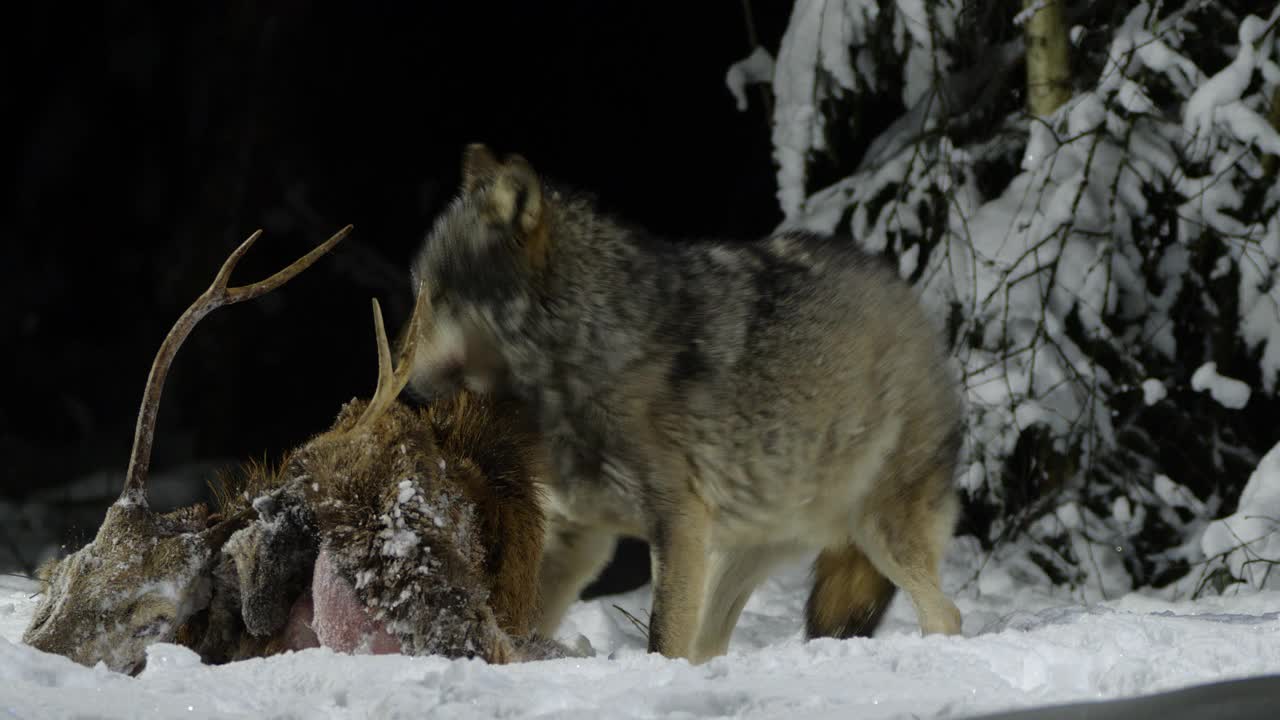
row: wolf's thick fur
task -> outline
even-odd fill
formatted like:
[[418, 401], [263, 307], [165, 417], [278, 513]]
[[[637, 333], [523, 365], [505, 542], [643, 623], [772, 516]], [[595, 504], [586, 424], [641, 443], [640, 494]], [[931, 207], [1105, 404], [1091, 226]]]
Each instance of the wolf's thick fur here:
[[417, 354], [414, 386], [427, 395], [460, 380], [477, 389], [503, 388], [529, 404], [549, 445], [552, 465], [547, 546], [541, 572], [541, 632], [553, 632], [570, 603], [606, 562], [618, 535], [639, 536], [651, 543], [654, 574], [650, 650], [699, 661], [723, 653], [744, 602], [779, 560], [820, 549], [806, 616], [809, 636], [870, 634], [897, 585], [911, 595], [923, 632], [959, 633], [960, 613], [940, 589], [939, 566], [958, 511], [952, 480], [959, 444], [960, 400], [940, 340], [907, 283], [849, 242], [787, 232], [750, 243], [670, 242], [602, 214], [585, 198], [545, 185], [519, 155], [501, 161], [476, 144], [464, 155], [462, 192], [436, 222], [414, 265], [414, 279], [434, 308]]

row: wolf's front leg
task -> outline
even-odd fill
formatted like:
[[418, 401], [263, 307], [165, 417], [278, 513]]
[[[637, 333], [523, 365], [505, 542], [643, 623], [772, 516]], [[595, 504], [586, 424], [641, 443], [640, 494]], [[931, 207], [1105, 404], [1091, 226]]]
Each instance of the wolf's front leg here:
[[608, 530], [575, 525], [561, 519], [553, 518], [548, 521], [546, 539], [539, 574], [540, 609], [535, 631], [549, 638], [554, 637], [563, 617], [570, 606], [576, 601], [587, 584], [597, 577], [611, 558], [617, 538]]
[[654, 595], [650, 618], [648, 650], [669, 657], [691, 659], [704, 599], [710, 534], [709, 516], [704, 506], [698, 498], [688, 497], [674, 507], [659, 510], [655, 528], [651, 532], [651, 548]]

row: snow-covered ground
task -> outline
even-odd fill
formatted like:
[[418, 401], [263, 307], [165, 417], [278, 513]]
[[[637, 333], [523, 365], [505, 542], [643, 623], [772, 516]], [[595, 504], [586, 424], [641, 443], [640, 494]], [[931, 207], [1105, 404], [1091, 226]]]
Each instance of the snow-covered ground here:
[[[146, 670], [136, 679], [85, 666], [20, 645], [20, 637], [35, 603], [26, 581], [0, 575], [0, 716], [21, 718], [268, 717], [659, 717], [822, 718], [963, 717], [1017, 707], [1146, 694], [1222, 679], [1280, 672], [1280, 592], [1264, 591], [1178, 603], [1138, 594], [1089, 604], [1015, 581], [1008, 572], [989, 565], [975, 584], [972, 563], [951, 558], [946, 581], [964, 615], [964, 638], [919, 637], [910, 603], [900, 594], [875, 639], [801, 641], [801, 615], [807, 587], [805, 566], [787, 568], [753, 595], [736, 630], [729, 655], [696, 667], [645, 654], [642, 635], [614, 605], [646, 618], [649, 588], [576, 605], [561, 631], [566, 640], [581, 632], [595, 648], [597, 657], [500, 666], [430, 657], [346, 656], [319, 649], [216, 667], [203, 666], [192, 652], [175, 645], [153, 646]], [[952, 556], [973, 557], [961, 544]]]

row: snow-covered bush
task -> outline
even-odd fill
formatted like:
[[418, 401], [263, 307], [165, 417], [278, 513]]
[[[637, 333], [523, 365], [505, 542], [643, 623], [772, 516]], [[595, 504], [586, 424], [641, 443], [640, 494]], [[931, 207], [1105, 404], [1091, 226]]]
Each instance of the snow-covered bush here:
[[[967, 393], [969, 427], [961, 483], [967, 507], [961, 532], [977, 536], [984, 548], [1038, 569], [1044, 579], [1110, 594], [1137, 585], [1164, 585], [1208, 564], [1197, 540], [1210, 520], [1233, 511], [1252, 468], [1278, 437], [1276, 386], [1280, 373], [1280, 191], [1269, 155], [1280, 155], [1273, 97], [1280, 85], [1276, 33], [1280, 9], [1243, 2], [1082, 2], [1067, 5], [1074, 94], [1049, 117], [1030, 117], [1024, 109], [1023, 3], [949, 0], [797, 0], [772, 73], [773, 137], [784, 226], [842, 233], [895, 261], [902, 275], [915, 282], [947, 331]], [[1217, 580], [1239, 579], [1238, 568], [1225, 568]], [[767, 66], [757, 53], [750, 69]], [[738, 67], [737, 83], [753, 75]]]

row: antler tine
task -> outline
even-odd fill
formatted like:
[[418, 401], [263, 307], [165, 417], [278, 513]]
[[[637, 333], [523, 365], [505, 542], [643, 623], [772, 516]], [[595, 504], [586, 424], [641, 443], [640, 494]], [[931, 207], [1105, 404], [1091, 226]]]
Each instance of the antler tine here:
[[211, 288], [227, 288], [231, 274], [239, 262], [256, 241], [263, 233], [263, 229], [259, 229], [254, 232], [233, 251], [224, 262], [212, 283]]
[[255, 298], [279, 287], [306, 269], [348, 235], [353, 226], [347, 225], [323, 243], [290, 265], [264, 280], [246, 286], [228, 287], [229, 278], [235, 267], [262, 233], [259, 228], [231, 253], [220, 269], [210, 287], [195, 300], [172, 326], [156, 355], [149, 373], [135, 428], [134, 439], [124, 485], [119, 503], [146, 506], [145, 483], [149, 467], [156, 416], [165, 379], [174, 356], [192, 329], [203, 317], [216, 308]]
[[394, 402], [409, 380], [416, 348], [421, 316], [431, 309], [425, 288], [420, 288], [408, 324], [403, 343], [399, 351], [394, 369], [392, 368], [390, 351], [380, 306], [376, 298], [372, 300], [376, 341], [378, 346], [379, 364], [379, 377], [375, 391], [364, 411], [350, 431], [355, 432], [372, 425]]
[[274, 290], [305, 270], [347, 236], [354, 226], [350, 224], [340, 230], [323, 243], [290, 265], [267, 278], [247, 286], [227, 287], [230, 275], [240, 260], [261, 234], [262, 230], [256, 231], [230, 255], [217, 275], [212, 288], [221, 288], [228, 297], [227, 304], [253, 299]]
[[384, 321], [378, 300], [373, 297], [372, 304], [379, 364], [379, 375], [375, 393], [375, 398], [381, 399], [394, 384], [394, 374], [389, 345], [386, 334]]
[[419, 339], [419, 330], [423, 316], [431, 312], [430, 295], [426, 291], [425, 284], [420, 284], [418, 290], [413, 309], [407, 323], [407, 327], [403, 343], [399, 350], [399, 356], [397, 360], [395, 379], [397, 395], [407, 385], [412, 369], [413, 362]]

